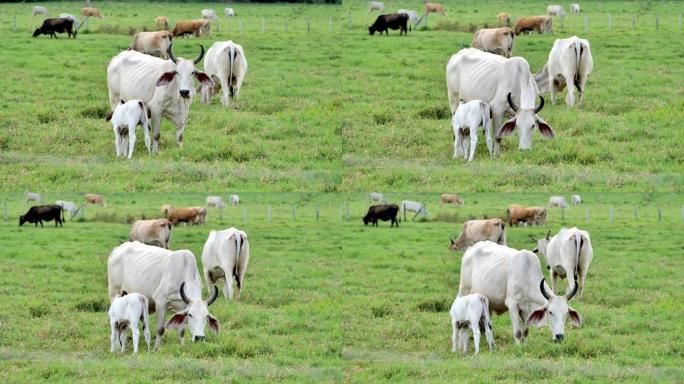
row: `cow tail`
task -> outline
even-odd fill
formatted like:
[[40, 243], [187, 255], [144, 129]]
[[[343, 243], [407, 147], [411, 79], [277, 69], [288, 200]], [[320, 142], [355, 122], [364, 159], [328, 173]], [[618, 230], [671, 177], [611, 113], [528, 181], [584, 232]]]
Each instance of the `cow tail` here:
[[233, 81], [234, 61], [235, 57], [234, 56], [234, 51], [236, 51], [235, 47], [231, 46], [230, 46], [228, 51], [229, 61], [229, 75], [228, 79], [229, 93], [232, 98], [233, 96]]
[[235, 232], [236, 254], [236, 260], [233, 271], [233, 275], [235, 278], [238, 289], [239, 290], [241, 289], [240, 270], [240, 263], [241, 257], [240, 259], [241, 245], [241, 235], [238, 230]]
[[574, 79], [575, 87], [579, 90], [577, 91], [582, 91], [579, 89], [580, 67], [581, 55], [582, 51], [581, 47], [581, 43], [578, 38], [576, 41], [575, 39], [575, 53], [576, 55], [575, 60], [576, 62]]
[[489, 316], [488, 307], [488, 299], [484, 296], [480, 294], [480, 300], [482, 304], [482, 311], [479, 323], [479, 327], [481, 334], [485, 334], [487, 328], [491, 329], [491, 321]]
[[140, 299], [141, 300], [143, 307], [142, 314], [143, 326], [143, 330], [148, 330], [149, 332], [149, 303], [147, 297], [141, 294]]
[[581, 248], [583, 244], [583, 236], [579, 231], [575, 231], [575, 235], [576, 255], [576, 261], [574, 275], [575, 280], [577, 279], [577, 275], [579, 266], [579, 260]]

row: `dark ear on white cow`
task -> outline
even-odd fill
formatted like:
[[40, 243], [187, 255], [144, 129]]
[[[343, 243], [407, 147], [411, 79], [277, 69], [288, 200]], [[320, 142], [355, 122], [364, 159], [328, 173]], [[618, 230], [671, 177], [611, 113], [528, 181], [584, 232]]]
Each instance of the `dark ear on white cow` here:
[[177, 73], [176, 71], [169, 71], [171, 72], [166, 72], [162, 74], [159, 78], [156, 83], [156, 86], [162, 86], [166, 85], [174, 79]]
[[125, 104], [125, 102], [123, 99], [121, 100], [120, 101], [121, 104]]
[[545, 318], [548, 312], [548, 310], [546, 307], [542, 307], [532, 312], [528, 317], [526, 321], [526, 325], [534, 325], [538, 327], [542, 326]]
[[114, 112], [112, 111], [111, 111], [107, 113], [106, 117], [106, 121], [110, 121], [112, 118]]
[[501, 138], [505, 136], [507, 136], [511, 134], [515, 128], [516, 124], [516, 118], [514, 117], [503, 124], [496, 136], [496, 138]]
[[218, 334], [220, 330], [219, 323], [217, 319], [210, 314], [208, 314], [207, 317], [208, 324], [210, 329], [211, 330], [216, 334]]
[[203, 72], [196, 71], [195, 70], [194, 75], [199, 82], [203, 85], [205, 86], [212, 87], [215, 85], [213, 80], [205, 73]]
[[577, 311], [570, 307], [568, 307], [568, 313], [570, 321], [572, 326], [576, 327], [580, 327], [582, 324], [582, 319], [580, 315]]
[[548, 123], [547, 123], [542, 119], [538, 117], [537, 116], [537, 121], [540, 133], [544, 136], [548, 138], [553, 138], [556, 136], [555, 135], [552, 129]]
[[169, 319], [165, 326], [165, 328], [170, 329], [176, 329], [186, 322], [188, 314], [188, 312], [187, 311], [183, 311], [175, 314]]

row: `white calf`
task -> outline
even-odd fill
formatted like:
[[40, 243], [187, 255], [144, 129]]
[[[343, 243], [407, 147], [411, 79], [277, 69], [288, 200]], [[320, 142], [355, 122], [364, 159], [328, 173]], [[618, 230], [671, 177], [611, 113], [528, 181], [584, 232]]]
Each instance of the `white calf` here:
[[25, 200], [28, 204], [29, 201], [41, 202], [44, 200], [43, 199], [41, 195], [37, 193], [27, 192], [25, 196]]
[[[469, 161], [473, 160], [477, 144], [477, 128], [482, 125], [487, 146], [491, 157], [493, 154], [493, 145], [491, 127], [491, 114], [489, 105], [483, 101], [479, 100], [472, 100], [467, 103], [461, 100], [452, 118], [452, 124], [454, 136], [454, 159], [461, 156]], [[470, 144], [466, 139], [466, 135], [470, 135]]]
[[116, 352], [120, 346], [121, 353], [125, 352], [125, 345], [128, 327], [132, 332], [134, 353], [138, 352], [139, 331], [138, 326], [138, 320], [143, 319], [143, 333], [149, 351], [150, 344], [149, 317], [148, 309], [149, 303], [146, 296], [136, 293], [131, 293], [124, 296], [115, 298], [108, 312], [110, 321], [111, 331], [111, 345], [110, 352]]
[[468, 328], [472, 330], [474, 339], [475, 353], [479, 353], [479, 343], [481, 333], [484, 333], [490, 350], [492, 349], [494, 342], [489, 314], [489, 308], [488, 299], [484, 296], [480, 294], [468, 294], [470, 295], [456, 297], [451, 307], [450, 312], [452, 327], [452, 352], [456, 352], [457, 346], [463, 353], [467, 353], [469, 341]]
[[[116, 157], [123, 156], [131, 160], [136, 140], [135, 130], [138, 124], [141, 124], [143, 128], [145, 144], [150, 154], [151, 150], [151, 142], [148, 122], [150, 118], [150, 111], [142, 100], [132, 100], [125, 102], [122, 100], [111, 115], [107, 115], [107, 121], [111, 120], [115, 136], [116, 153]], [[128, 138], [129, 143], [127, 148], [124, 140]]]
[[234, 17], [235, 14], [233, 8], [225, 8], [224, 11], [225, 16], [228, 17]]

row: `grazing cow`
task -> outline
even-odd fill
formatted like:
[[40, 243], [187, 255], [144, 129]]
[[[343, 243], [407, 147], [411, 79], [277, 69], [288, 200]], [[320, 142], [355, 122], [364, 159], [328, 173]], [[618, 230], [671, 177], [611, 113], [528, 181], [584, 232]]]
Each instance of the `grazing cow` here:
[[199, 222], [198, 216], [200, 213], [197, 209], [193, 207], [185, 208], [171, 209], [168, 213], [167, 220], [175, 226], [182, 222], [187, 223], [193, 224]]
[[160, 134], [161, 118], [166, 116], [176, 125], [176, 140], [177, 146], [182, 148], [183, 136], [189, 111], [195, 91], [193, 85], [193, 78], [197, 79], [202, 85], [213, 86], [213, 82], [210, 77], [195, 68], [204, 55], [204, 49], [200, 44], [200, 54], [192, 60], [175, 57], [171, 45], [168, 50], [170, 60], [165, 60], [140, 53], [136, 51], [124, 51], [115, 56], [110, 62], [107, 69], [107, 75], [110, 105], [113, 111], [120, 100], [138, 99], [143, 101], [150, 111], [153, 135], [152, 152], [157, 153]]
[[143, 323], [143, 332], [145, 341], [149, 351], [150, 345], [149, 314], [148, 310], [149, 306], [149, 302], [146, 296], [136, 293], [126, 294], [124, 291], [124, 296], [114, 298], [108, 312], [111, 329], [111, 337], [110, 341], [111, 345], [110, 352], [116, 352], [119, 348], [122, 353], [125, 352], [125, 344], [127, 336], [126, 329], [131, 328], [133, 342], [134, 354], [137, 354], [138, 350], [139, 336], [138, 321], [142, 319]]
[[511, 57], [515, 35], [512, 29], [505, 27], [500, 28], [495, 28], [481, 29], [475, 32], [471, 45], [473, 48], [477, 48], [484, 51], [503, 56], [507, 58]]
[[169, 249], [172, 229], [171, 223], [165, 219], [154, 219], [150, 220], [138, 220], [133, 223], [131, 231], [129, 235], [129, 241], [138, 241], [148, 245], [158, 246], [165, 249]]
[[420, 21], [420, 19], [415, 11], [403, 9], [397, 10], [397, 14], [404, 14], [408, 16], [410, 22], [409, 26], [409, 30], [411, 30], [411, 25], [413, 25], [413, 27], [417, 27], [417, 26]]
[[229, 203], [234, 206], [238, 205], [240, 203], [240, 199], [238, 195], [237, 194], [233, 194], [229, 196]]
[[27, 203], [31, 201], [40, 202], [44, 201], [43, 200], [42, 196], [38, 193], [28, 192], [25, 195], [25, 202]]
[[204, 245], [202, 253], [202, 261], [205, 279], [208, 287], [215, 286], [217, 282], [220, 278], [225, 280], [223, 292], [225, 298], [232, 300], [234, 295], [233, 292], [233, 279], [237, 287], [237, 299], [239, 299], [244, 283], [244, 277], [249, 259], [249, 243], [247, 235], [244, 231], [232, 227], [228, 229], [220, 231], [211, 231]]
[[72, 20], [73, 24], [73, 28], [77, 31], [78, 31], [80, 27], [80, 23], [78, 19], [75, 15], [66, 13], [61, 13], [58, 18], [62, 18]]
[[381, 2], [375, 1], [371, 1], [369, 5], [369, 15], [372, 11], [376, 10], [380, 12], [383, 12], [384, 10], [384, 4]]
[[547, 33], [553, 33], [552, 22], [552, 18], [548, 16], [530, 16], [526, 17], [523, 17], [519, 19], [516, 25], [515, 31], [516, 35], [519, 35], [523, 32], [529, 32], [536, 31], [540, 34]]
[[551, 16], [558, 16], [562, 18], [566, 16], [565, 12], [562, 6], [560, 5], [549, 5], [547, 8], [547, 14]]
[[207, 208], [205, 207], [191, 207], [191, 208], [196, 210], [197, 214], [192, 222], [193, 225], [205, 225], [206, 223]]
[[154, 32], [139, 32], [135, 34], [132, 43], [130, 44], [129, 49], [150, 55], [160, 57], [165, 60], [169, 60], [168, 52], [173, 40], [173, 34], [168, 31], [158, 31]]
[[497, 15], [497, 20], [502, 23], [509, 27], [510, 27], [510, 17], [508, 13], [502, 12], [498, 14]]
[[201, 15], [203, 19], [205, 19], [210, 20], [215, 22], [218, 19], [215, 10], [211, 9], [202, 9], [201, 11]]
[[83, 7], [81, 11], [82, 15], [83, 16], [87, 18], [88, 17], [94, 17], [99, 19], [103, 19], [102, 15], [100, 13], [99, 9], [94, 7]]
[[58, 205], [42, 205], [38, 206], [34, 206], [29, 209], [26, 214], [20, 216], [19, 225], [22, 226], [25, 222], [34, 223], [36, 227], [40, 224], [43, 228], [43, 221], [55, 221], [55, 228], [58, 224], [62, 228], [64, 220], [64, 215], [62, 207]]
[[141, 100], [130, 100], [127, 102], [122, 101], [113, 112], [108, 113], [106, 120], [111, 120], [115, 137], [116, 157], [122, 156], [130, 160], [134, 151], [136, 139], [136, 130], [138, 123], [142, 126], [144, 134], [144, 142], [149, 154], [151, 151], [151, 142], [148, 121], [151, 116], [150, 111]]
[[226, 206], [221, 197], [219, 196], [208, 196], [206, 199], [206, 206], [208, 207], [225, 208]]
[[55, 205], [60, 205], [58, 206], [62, 207], [63, 211], [69, 212], [71, 218], [72, 218], [77, 215], [81, 207], [77, 207], [75, 203], [66, 201], [59, 200], [55, 202]]
[[33, 36], [34, 38], [42, 34], [49, 35], [53, 38], [57, 38], [56, 33], [62, 33], [66, 32], [70, 38], [71, 37], [76, 38], [77, 31], [73, 29], [73, 21], [69, 19], [61, 18], [49, 18], [44, 20], [42, 26], [34, 31]]
[[505, 223], [500, 219], [496, 218], [497, 219], [470, 220], [463, 223], [462, 230], [459, 236], [456, 240], [450, 237], [450, 244], [448, 249], [452, 251], [464, 251], [478, 242], [486, 240], [489, 240], [501, 245], [506, 245]]
[[408, 15], [404, 14], [388, 14], [378, 16], [373, 25], [369, 27], [369, 31], [370, 35], [374, 35], [375, 32], [380, 32], [381, 36], [384, 31], [388, 35], [388, 30], [390, 29], [395, 30], [400, 29], [400, 37], [402, 33], [407, 36]]
[[211, 32], [211, 23], [209, 20], [201, 19], [195, 20], [185, 20], [177, 22], [173, 30], [173, 36], [175, 37], [189, 35], [193, 35], [196, 37], [202, 37], [209, 36]]
[[362, 219], [365, 226], [370, 222], [374, 226], [378, 226], [378, 220], [386, 221], [391, 220], [391, 227], [395, 225], [398, 227], [399, 226], [399, 222], [397, 218], [397, 214], [400, 208], [395, 204], [386, 204], [382, 205], [376, 205], [370, 206], [368, 210], [366, 215]]
[[528, 336], [528, 325], [550, 325], [553, 340], [557, 342], [564, 340], [564, 324], [568, 316], [573, 326], [581, 326], [582, 320], [578, 312], [568, 306], [568, 302], [575, 296], [576, 289], [564, 296], [557, 296], [548, 290], [541, 269], [539, 258], [532, 252], [525, 250], [517, 250], [488, 241], [483, 241], [468, 249], [462, 258], [459, 291], [458, 295], [463, 296], [473, 293], [479, 293], [488, 298], [490, 311], [499, 314], [509, 312], [516, 344], [520, 344]]
[[549, 198], [549, 202], [548, 206], [551, 207], [557, 207], [565, 209], [569, 208], [569, 206], [567, 203], [566, 199], [562, 196], [552, 196]]
[[425, 218], [429, 215], [424, 204], [420, 202], [411, 201], [403, 200], [400, 206], [400, 211], [403, 216], [406, 211], [415, 212], [413, 219], [418, 216]]
[[533, 209], [535, 213], [534, 218], [532, 224], [537, 225], [546, 225], [547, 211], [547, 209], [543, 207], [530, 207], [530, 209]]
[[592, 72], [593, 66], [593, 61], [589, 41], [585, 39], [581, 39], [575, 36], [565, 39], [556, 39], [550, 52], [548, 60], [540, 72], [535, 75], [535, 79], [541, 92], [551, 92], [551, 100], [554, 105], [556, 101], [556, 94], [561, 91], [567, 86], [566, 104], [571, 107], [575, 104], [574, 87], [578, 90], [579, 96], [577, 104], [580, 106], [583, 98], [588, 75]]
[[370, 201], [373, 202], [380, 202], [386, 204], [388, 201], [382, 193], [375, 192], [371, 192], [368, 196]]
[[[497, 139], [510, 134], [517, 128], [519, 139], [519, 149], [531, 149], [533, 131], [536, 126], [541, 134], [552, 139], [554, 135], [552, 128], [536, 114], [543, 108], [544, 101], [542, 97], [539, 106], [534, 104], [539, 92], [530, 70], [528, 62], [522, 57], [513, 57], [509, 59], [473, 48], [466, 48], [451, 56], [446, 68], [446, 76], [449, 101], [452, 114], [455, 113], [461, 100], [467, 101], [479, 99], [489, 104], [493, 119]], [[511, 109], [514, 114], [513, 118], [503, 123], [504, 114]], [[493, 145], [493, 153], [499, 153], [498, 139]]]
[[571, 12], [574, 14], [579, 14], [581, 12], [580, 5], [581, 4], [576, 3], [572, 3], [571, 6]]
[[[453, 158], [462, 157], [466, 160], [473, 161], [478, 139], [477, 127], [482, 126], [483, 131], [489, 152], [491, 158], [493, 155], [493, 146], [491, 121], [490, 116], [491, 112], [488, 104], [480, 100], [472, 100], [467, 103], [461, 100], [458, 107], [452, 118], [452, 125], [454, 137], [454, 149]], [[466, 136], [471, 136], [469, 141]]]
[[448, 14], [444, 11], [444, 9], [443, 5], [444, 4], [427, 2], [426, 4], [425, 2], [425, 9], [426, 13], [439, 13], [445, 16]]
[[546, 222], [546, 208], [540, 207], [523, 207], [517, 204], [510, 204], [507, 210], [508, 223], [510, 226], [523, 224], [524, 225], [544, 225]]
[[172, 205], [168, 204], [163, 204], [160, 208], [160, 210], [164, 215], [166, 218], [169, 214], [174, 208]]
[[158, 28], [162, 28], [164, 30], [168, 30], [168, 18], [164, 16], [159, 16], [155, 18], [155, 24]]
[[237, 44], [232, 41], [226, 41], [222, 42], [216, 42], [208, 49], [204, 62], [204, 67], [205, 73], [213, 79], [215, 87], [201, 87], [202, 103], [210, 104], [213, 95], [222, 90], [221, 103], [228, 108], [231, 99], [235, 102], [238, 98], [240, 89], [247, 70], [247, 61], [242, 46]]
[[106, 204], [104, 200], [103, 196], [102, 196], [98, 194], [87, 194], [83, 196], [86, 203], [95, 204], [101, 205], [102, 207], [106, 207]]
[[[576, 290], [582, 298], [586, 278], [589, 266], [593, 258], [593, 250], [588, 232], [574, 227], [569, 229], [562, 227], [558, 233], [550, 239], [550, 230], [544, 238], [535, 241], [537, 246], [534, 252], [541, 252], [545, 258], [547, 263], [547, 268], [550, 272], [553, 291], [557, 293], [557, 281], [558, 277], [568, 279], [568, 285], [566, 289], [566, 294]], [[578, 287], [572, 285], [571, 280], [573, 280]]]
[[452, 352], [456, 352], [458, 347], [463, 353], [467, 353], [469, 341], [468, 328], [472, 330], [473, 334], [475, 353], [479, 354], [479, 344], [481, 333], [484, 333], [491, 352], [494, 342], [490, 317], [488, 300], [485, 296], [478, 294], [471, 294], [466, 296], [457, 296], [454, 301], [450, 309], [450, 313], [452, 328]]
[[[180, 344], [184, 343], [185, 326], [189, 328], [193, 342], [205, 339], [204, 328], [207, 323], [212, 331], [219, 333], [219, 321], [209, 313], [208, 308], [217, 298], [218, 291], [214, 286], [214, 293], [206, 302], [201, 299], [202, 285], [195, 257], [189, 250], [172, 251], [136, 242], [127, 242], [113, 249], [108, 259], [108, 291], [111, 302], [123, 292], [137, 292], [147, 297], [150, 302], [150, 310], [156, 310], [157, 328], [155, 344], [155, 351], [159, 348], [165, 328], [178, 329]], [[166, 310], [177, 311], [164, 326]]]
[[235, 16], [235, 12], [234, 12], [233, 8], [226, 8], [225, 7], [224, 12], [225, 17], [233, 17]]
[[47, 16], [48, 14], [48, 10], [46, 7], [42, 6], [34, 6], [32, 10], [32, 17], [36, 16], [37, 15], [42, 15]]
[[574, 205], [580, 205], [582, 202], [580, 195], [577, 194], [573, 194], [571, 198], [573, 206]]
[[454, 194], [442, 194], [440, 197], [440, 205], [446, 203], [452, 204], [455, 206], [459, 206], [464, 204], [464, 202], [458, 195]]

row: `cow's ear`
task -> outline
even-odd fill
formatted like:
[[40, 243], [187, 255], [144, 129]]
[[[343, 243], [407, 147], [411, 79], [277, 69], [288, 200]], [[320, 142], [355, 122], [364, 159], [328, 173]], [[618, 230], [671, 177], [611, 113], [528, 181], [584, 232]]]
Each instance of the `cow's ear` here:
[[174, 79], [177, 73], [176, 71], [169, 71], [171, 72], [166, 72], [162, 74], [159, 78], [156, 83], [156, 86], [162, 86], [166, 85]]
[[106, 117], [106, 121], [110, 121], [112, 118], [114, 112], [112, 111], [111, 111], [107, 113]]
[[195, 71], [194, 75], [199, 82], [203, 85], [205, 86], [212, 87], [215, 85], [213, 80], [205, 73], [203, 72]]
[[220, 330], [219, 323], [217, 319], [210, 314], [208, 314], [207, 319], [209, 327], [215, 334], [218, 334]]
[[526, 325], [534, 325], [538, 327], [542, 325], [547, 314], [548, 310], [546, 307], [542, 307], [532, 312], [528, 317], [526, 321]]
[[540, 133], [544, 136], [548, 138], [553, 138], [556, 136], [555, 135], [551, 127], [542, 119], [538, 117], [537, 116], [537, 121]]
[[568, 313], [570, 320], [571, 324], [575, 327], [580, 327], [582, 324], [582, 319], [580, 315], [577, 311], [570, 307], [568, 307]]
[[496, 138], [501, 138], [505, 136], [507, 136], [511, 134], [515, 128], [516, 124], [516, 118], [513, 118], [504, 123], [504, 124], [499, 130], [499, 131], [496, 136]]
[[171, 329], [176, 329], [183, 324], [184, 324], [186, 320], [188, 315], [187, 311], [182, 311], [184, 312], [179, 312], [173, 315], [166, 324], [164, 328]]

